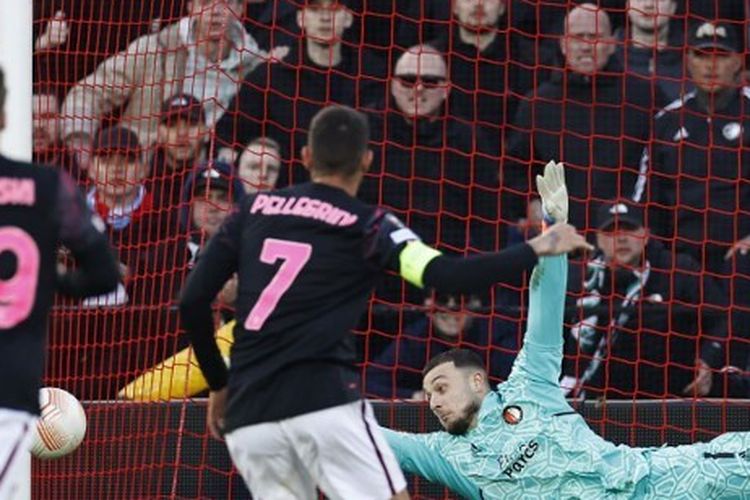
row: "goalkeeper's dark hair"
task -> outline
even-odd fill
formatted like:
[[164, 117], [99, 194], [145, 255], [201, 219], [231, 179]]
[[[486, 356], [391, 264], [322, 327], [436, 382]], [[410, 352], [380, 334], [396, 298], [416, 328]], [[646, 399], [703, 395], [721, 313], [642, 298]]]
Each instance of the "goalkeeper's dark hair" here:
[[6, 92], [5, 81], [4, 72], [2, 68], [0, 68], [0, 111], [4, 110], [4, 106], [6, 98], [7, 90]]
[[458, 368], [470, 368], [479, 370], [486, 372], [485, 364], [481, 357], [473, 351], [465, 349], [453, 349], [437, 355], [430, 359], [423, 369], [422, 374], [424, 376], [433, 369], [438, 366], [443, 364], [452, 362]]
[[326, 107], [317, 113], [312, 120], [308, 134], [308, 144], [312, 151], [312, 169], [321, 174], [338, 174], [348, 177], [355, 175], [359, 170], [363, 157], [367, 154], [370, 131], [368, 121], [365, 115], [349, 107], [340, 105]]

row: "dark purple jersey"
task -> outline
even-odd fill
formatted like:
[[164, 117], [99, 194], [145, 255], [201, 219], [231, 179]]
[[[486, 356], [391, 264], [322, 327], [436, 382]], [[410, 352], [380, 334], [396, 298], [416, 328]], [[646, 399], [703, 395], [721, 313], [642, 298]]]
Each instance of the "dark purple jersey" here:
[[73, 273], [65, 278], [66, 286], [74, 294], [100, 291], [111, 288], [113, 275], [116, 284], [117, 271], [102, 230], [103, 222], [98, 224], [87, 208], [73, 180], [65, 172], [13, 161], [0, 155], [0, 382], [0, 407], [38, 413], [38, 391], [43, 374], [48, 316], [58, 284], [57, 263], [57, 250], [60, 243], [70, 249], [82, 270], [94, 267], [98, 275], [92, 278], [84, 272]]

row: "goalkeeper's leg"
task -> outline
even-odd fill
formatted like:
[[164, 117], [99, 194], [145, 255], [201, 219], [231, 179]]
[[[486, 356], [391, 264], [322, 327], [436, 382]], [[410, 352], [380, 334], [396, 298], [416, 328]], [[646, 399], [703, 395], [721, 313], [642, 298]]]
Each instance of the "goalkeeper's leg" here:
[[725, 433], [707, 443], [661, 448], [644, 452], [651, 465], [651, 472], [647, 478], [639, 484], [638, 493], [648, 498], [743, 499], [750, 500], [750, 432]]

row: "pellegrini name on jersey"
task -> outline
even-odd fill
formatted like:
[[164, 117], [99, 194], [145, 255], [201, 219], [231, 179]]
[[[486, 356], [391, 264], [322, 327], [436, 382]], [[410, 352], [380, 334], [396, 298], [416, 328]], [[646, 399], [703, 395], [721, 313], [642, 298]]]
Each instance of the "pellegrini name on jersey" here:
[[357, 222], [358, 216], [322, 200], [306, 197], [287, 197], [271, 194], [259, 194], [254, 201], [250, 209], [251, 214], [261, 213], [265, 215], [290, 215], [318, 220], [334, 226], [350, 226]]

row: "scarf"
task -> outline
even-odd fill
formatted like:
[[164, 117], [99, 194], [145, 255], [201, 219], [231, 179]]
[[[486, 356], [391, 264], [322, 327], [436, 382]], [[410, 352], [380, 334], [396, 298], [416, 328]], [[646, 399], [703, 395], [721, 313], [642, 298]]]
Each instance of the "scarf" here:
[[95, 188], [91, 189], [87, 194], [86, 199], [89, 208], [99, 214], [107, 223], [111, 227], [115, 230], [119, 231], [151, 212], [153, 202], [151, 193], [147, 192], [144, 186], [141, 186], [135, 199], [131, 203], [109, 207], [99, 199], [97, 192]]
[[[579, 379], [565, 377], [561, 385], [574, 398], [584, 399], [586, 395], [584, 385], [593, 379], [609, 356], [610, 349], [618, 342], [620, 328], [627, 323], [636, 311], [635, 306], [641, 299], [650, 275], [651, 265], [647, 260], [642, 270], [637, 269], [617, 271], [615, 280], [618, 289], [612, 280], [612, 272], [601, 255], [587, 264], [587, 279], [584, 284], [584, 296], [577, 300], [576, 306], [584, 311], [584, 319], [571, 327], [571, 337], [577, 344], [578, 350], [592, 357]], [[619, 313], [615, 314], [608, 308], [601, 308], [603, 296], [613, 294], [616, 290], [624, 290], [623, 298], [619, 302]], [[600, 324], [604, 327], [597, 328]]]

